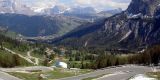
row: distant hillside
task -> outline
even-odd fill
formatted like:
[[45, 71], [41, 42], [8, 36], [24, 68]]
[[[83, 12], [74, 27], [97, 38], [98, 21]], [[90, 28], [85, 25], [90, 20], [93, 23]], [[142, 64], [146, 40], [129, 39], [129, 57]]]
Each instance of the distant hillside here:
[[106, 17], [104, 18], [109, 17], [122, 12], [123, 10], [120, 8], [111, 10], [103, 11], [102, 11], [98, 13], [99, 16], [103, 16]]
[[33, 37], [38, 36], [42, 36], [53, 35], [58, 36], [62, 35], [83, 24], [85, 24], [88, 22], [77, 18], [69, 17], [59, 16], [61, 15], [53, 16], [29, 16], [17, 14], [0, 14], [0, 26], [4, 26], [8, 28], [8, 30], [10, 30], [16, 32], [25, 36]]

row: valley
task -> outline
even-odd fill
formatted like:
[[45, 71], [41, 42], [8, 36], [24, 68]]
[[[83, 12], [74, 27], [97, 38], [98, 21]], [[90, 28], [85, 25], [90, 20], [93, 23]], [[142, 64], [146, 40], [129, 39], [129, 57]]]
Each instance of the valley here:
[[[114, 75], [116, 69], [117, 72], [117, 69], [121, 71], [127, 72], [131, 70], [130, 68], [133, 68], [133, 70], [140, 69], [144, 69], [145, 65], [144, 67], [131, 65], [126, 66], [125, 65], [126, 64], [142, 64], [147, 65], [151, 63], [152, 63], [156, 65], [159, 63], [157, 61], [160, 55], [153, 52], [152, 49], [156, 52], [158, 52], [159, 46], [156, 46], [149, 50], [143, 53], [139, 54], [127, 54], [111, 55], [113, 54], [108, 52], [104, 55], [103, 51], [94, 51], [82, 50], [70, 49], [66, 49], [62, 47], [54, 47], [53, 50], [52, 50], [50, 45], [41, 44], [37, 44], [33, 43], [27, 46], [25, 45], [26, 43], [22, 42], [18, 44], [17, 40], [15, 42], [10, 38], [3, 36], [5, 38], [1, 38], [1, 42], [3, 40], [2, 44], [1, 45], [1, 49], [0, 53], [4, 55], [3, 53], [7, 54], [9, 54], [5, 57], [1, 55], [1, 57], [0, 66], [5, 68], [0, 68], [0, 71], [2, 71], [2, 74], [9, 77], [0, 77], [3, 79], [9, 79], [9, 78], [14, 76], [19, 78], [14, 80], [24, 79], [25, 80], [38, 80], [38, 78], [43, 78], [44, 80], [53, 79], [72, 80], [70, 79], [76, 80], [74, 79], [79, 80], [91, 77], [94, 77], [102, 75], [112, 74]], [[144, 73], [143, 71], [139, 73], [140, 72], [135, 72], [135, 73], [131, 71], [131, 73], [129, 72], [131, 74], [126, 73], [122, 74], [115, 74], [120, 76], [118, 77], [113, 77], [113, 79], [117, 80], [121, 77], [126, 79], [131, 77], [137, 74]], [[54, 64], [58, 61], [62, 61], [68, 64], [67, 66], [69, 69], [54, 67], [57, 66]], [[145, 67], [148, 68], [144, 71], [148, 72], [152, 72], [152, 67]], [[12, 47], [14, 46], [13, 42], [18, 46], [23, 46], [21, 45], [28, 47], [28, 50], [27, 48], [19, 47]], [[100, 78], [100, 80], [112, 78], [112, 76], [108, 77], [106, 77]], [[6, 60], [5, 58], [13, 54], [13, 58], [10, 58]], [[148, 55], [149, 55], [153, 54], [152, 58], [150, 59]], [[7, 63], [3, 63], [2, 61], [8, 61]], [[5, 39], [11, 39], [9, 40], [11, 41], [7, 42], [5, 41], [9, 41]], [[10, 62], [9, 64], [10, 59], [14, 59]], [[86, 76], [82, 74], [87, 73]], [[23, 76], [25, 75], [29, 76], [27, 77]], [[54, 77], [50, 75], [54, 75], [56, 77]], [[75, 77], [71, 77], [73, 76], [77, 76], [77, 78]], [[123, 65], [125, 66], [123, 66], [119, 66], [119, 65]], [[14, 57], [14, 55], [18, 55]], [[129, 70], [125, 69], [129, 68]], [[48, 47], [45, 49], [43, 48]], [[122, 68], [123, 69], [118, 69], [120, 68]], [[148, 54], [149, 51], [150, 54]], [[13, 76], [9, 76], [12, 75], [14, 75]], [[11, 62], [14, 61], [16, 62]], [[106, 69], [107, 71], [104, 70]], [[112, 71], [113, 68], [113, 73]], [[95, 74], [98, 73], [100, 74]], [[91, 75], [93, 76], [88, 76]]]

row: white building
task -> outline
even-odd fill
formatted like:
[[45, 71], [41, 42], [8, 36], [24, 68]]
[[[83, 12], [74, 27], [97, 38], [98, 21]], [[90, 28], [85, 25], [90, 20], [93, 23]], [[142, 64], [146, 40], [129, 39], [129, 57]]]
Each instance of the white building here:
[[67, 68], [67, 63], [63, 62], [56, 62], [55, 66], [58, 67], [63, 68]]

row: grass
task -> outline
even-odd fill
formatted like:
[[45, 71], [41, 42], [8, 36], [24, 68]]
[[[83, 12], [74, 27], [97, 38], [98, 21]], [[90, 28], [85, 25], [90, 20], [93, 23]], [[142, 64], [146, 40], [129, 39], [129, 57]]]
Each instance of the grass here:
[[[47, 80], [50, 79], [57, 79], [67, 77], [74, 76], [74, 74], [73, 73], [65, 72], [60, 72], [62, 71], [54, 70], [56, 71], [51, 71], [46, 73], [42, 73], [47, 76]], [[39, 74], [41, 73], [34, 73], [32, 74], [26, 73], [12, 72], [13, 73], [8, 73], [10, 74], [21, 79], [26, 80], [39, 80]], [[43, 80], [45, 79], [40, 79]]]
[[17, 55], [12, 54], [4, 50], [1, 50], [0, 48], [0, 67], [9, 67], [22, 66], [28, 66], [32, 65], [25, 60], [21, 58]]
[[0, 49], [0, 54], [10, 54], [10, 53], [4, 50]]
[[44, 58], [44, 54], [39, 50], [35, 50], [30, 54], [34, 57], [35, 57], [43, 59]]
[[[15, 52], [24, 56], [27, 56], [27, 54], [26, 54], [28, 50], [27, 47], [29, 46], [24, 45], [22, 48], [22, 45], [19, 49], [18, 47], [13, 45], [13, 44], [6, 42], [2, 44], [4, 45], [3, 46]], [[25, 51], [20, 51], [20, 49], [23, 49]], [[24, 46], [25, 46], [25, 47], [24, 48]]]
[[[44, 74], [47, 78], [47, 80], [56, 79], [68, 77], [74, 76], [87, 73], [93, 71], [91, 70], [86, 70], [88, 69], [80, 70], [79, 73], [78, 71], [76, 75], [75, 72], [71, 70], [65, 70], [58, 68], [60, 69], [56, 69], [53, 71], [43, 73], [41, 72], [37, 73], [39, 72], [35, 73], [31, 73], [33, 74], [28, 73], [24, 73], [14, 72], [8, 73], [10, 74], [21, 79], [26, 80], [39, 80], [39, 77], [40, 74]], [[46, 80], [44, 79], [40, 79], [41, 80]]]
[[91, 77], [83, 79], [84, 80], [96, 80], [96, 79], [101, 77], [107, 74], [102, 74], [104, 75], [100, 75], [95, 77]]
[[97, 78], [99, 77], [91, 77], [83, 79], [84, 80], [92, 80]]
[[92, 71], [92, 70], [83, 69], [83, 70], [76, 71], [76, 74], [74, 70], [67, 70], [59, 69], [55, 69], [55, 70], [46, 74], [46, 75], [50, 75], [47, 77], [50, 79], [56, 79], [68, 77], [75, 76], [82, 74], [88, 73]]
[[159, 80], [160, 80], [160, 72], [151, 72], [147, 73], [148, 76], [154, 78], [158, 79]]
[[39, 79], [39, 74], [37, 73], [30, 74], [26, 73], [22, 73], [14, 72], [10, 72], [12, 73], [8, 73], [10, 74], [21, 79], [26, 80], [42, 80], [44, 79]]
[[62, 70], [58, 69], [55, 70], [47, 73], [45, 74], [48, 75], [49, 80], [50, 79], [56, 79], [68, 77], [74, 76], [75, 74], [71, 72], [66, 72]]
[[35, 53], [31, 53], [31, 56], [36, 57], [42, 59], [44, 58], [44, 55], [42, 54]]

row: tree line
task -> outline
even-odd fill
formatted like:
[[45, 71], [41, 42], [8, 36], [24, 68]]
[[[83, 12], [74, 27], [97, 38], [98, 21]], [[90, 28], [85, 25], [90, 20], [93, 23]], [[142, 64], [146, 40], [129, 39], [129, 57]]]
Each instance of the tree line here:
[[155, 66], [159, 64], [160, 62], [160, 45], [156, 45], [151, 47], [145, 51], [141, 53], [138, 53], [125, 56], [110, 55], [102, 54], [104, 55], [99, 55], [99, 56], [94, 63], [93, 63], [91, 68], [97, 69], [98, 68], [102, 68], [110, 66], [114, 66], [128, 64], [134, 64], [149, 65], [155, 65]]
[[103, 52], [100, 52], [98, 55], [98, 50], [96, 53], [95, 51], [93, 52], [97, 54], [90, 53], [90, 55], [88, 52], [82, 51], [74, 52], [74, 53], [70, 51], [71, 52], [67, 52], [67, 56], [69, 59], [70, 63], [70, 67], [76, 67], [84, 69], [86, 68], [89, 69], [98, 69], [107, 67], [111, 66], [115, 66], [127, 64], [133, 64], [150, 65], [158, 65], [160, 62], [160, 45], [154, 45], [156, 46], [152, 46], [144, 51], [145, 52], [140, 53], [130, 54], [120, 55], [122, 54], [111, 54]]

